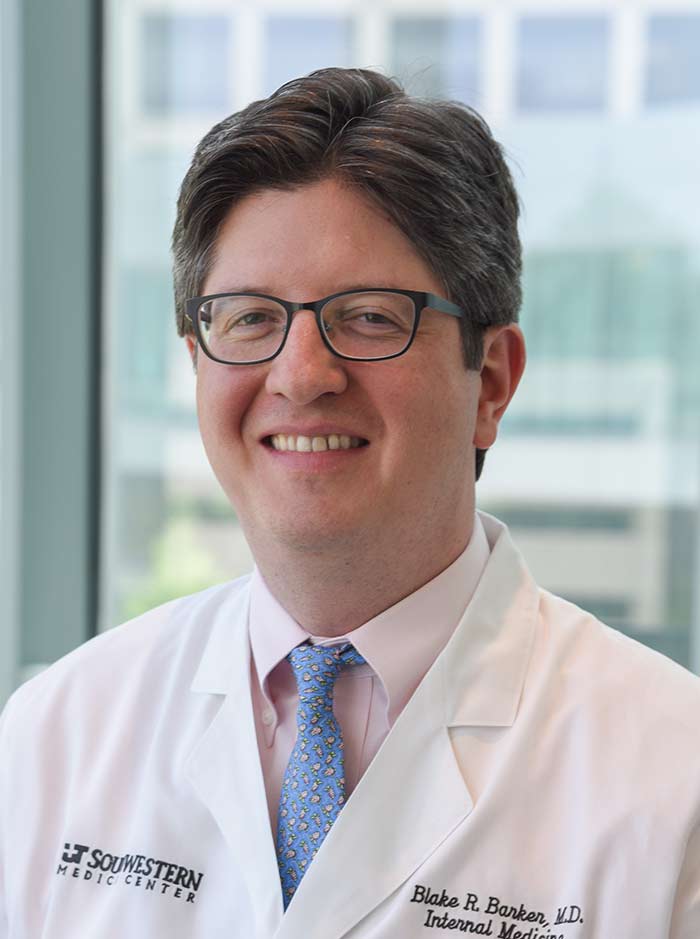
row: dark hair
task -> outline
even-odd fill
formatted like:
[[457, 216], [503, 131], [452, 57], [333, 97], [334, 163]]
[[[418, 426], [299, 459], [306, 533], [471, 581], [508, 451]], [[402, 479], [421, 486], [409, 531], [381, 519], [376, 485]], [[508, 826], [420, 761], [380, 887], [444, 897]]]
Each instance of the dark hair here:
[[[475, 315], [461, 324], [465, 366], [478, 370], [483, 354], [484, 328], [517, 321], [521, 300], [521, 248], [517, 228], [519, 202], [503, 153], [484, 120], [474, 110], [459, 102], [409, 97], [397, 82], [369, 69], [326, 68], [287, 83], [267, 98], [253, 103], [214, 126], [200, 142], [180, 190], [172, 242], [176, 320], [179, 336], [190, 330], [184, 319], [184, 301], [199, 293], [210, 268], [220, 227], [233, 205], [247, 195], [269, 188], [288, 189], [332, 176], [342, 180], [379, 206], [411, 241], [422, 258], [443, 283], [448, 298]], [[477, 450], [477, 480], [486, 451]]]

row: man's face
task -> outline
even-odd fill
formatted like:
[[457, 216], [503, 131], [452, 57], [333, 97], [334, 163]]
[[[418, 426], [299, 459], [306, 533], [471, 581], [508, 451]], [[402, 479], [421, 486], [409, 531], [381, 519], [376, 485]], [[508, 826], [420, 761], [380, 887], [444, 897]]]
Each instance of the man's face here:
[[[409, 533], [432, 531], [467, 542], [473, 514], [474, 438], [480, 376], [464, 368], [458, 319], [426, 309], [413, 344], [403, 357], [369, 364], [336, 358], [323, 344], [312, 311], [296, 312], [284, 350], [275, 360], [258, 365], [238, 366], [215, 363], [199, 350], [197, 365], [197, 407], [202, 440], [214, 472], [236, 511], [254, 551], [270, 544], [314, 552], [393, 543], [399, 559]], [[348, 288], [384, 286], [445, 294], [444, 287], [393, 223], [362, 196], [331, 179], [283, 192], [268, 190], [247, 197], [232, 209], [218, 237], [215, 260], [201, 292], [256, 291], [295, 301], [310, 301]], [[317, 452], [293, 452], [274, 449], [270, 438], [280, 434], [313, 438], [332, 434], [361, 439], [363, 446]]]

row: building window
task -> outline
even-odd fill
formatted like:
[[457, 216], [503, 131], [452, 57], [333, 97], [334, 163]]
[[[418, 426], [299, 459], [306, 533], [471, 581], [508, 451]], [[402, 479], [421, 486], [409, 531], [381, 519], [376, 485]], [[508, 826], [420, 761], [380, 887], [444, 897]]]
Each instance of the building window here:
[[588, 505], [581, 507], [570, 505], [559, 505], [551, 506], [531, 504], [500, 504], [489, 508], [512, 529], [530, 529], [538, 531], [549, 531], [558, 530], [588, 532], [630, 532], [634, 529], [635, 521], [634, 512], [626, 508], [617, 508], [599, 507]]
[[516, 83], [516, 98], [518, 109], [525, 111], [591, 110], [596, 112], [605, 108], [606, 100], [609, 47], [608, 22], [603, 16], [527, 16], [519, 21]]
[[146, 15], [142, 22], [142, 91], [145, 114], [156, 117], [177, 114], [188, 115], [226, 110], [230, 103], [228, 84], [228, 64], [230, 53], [230, 22], [227, 17], [153, 13]]
[[660, 15], [651, 17], [649, 21], [645, 100], [651, 105], [679, 104], [700, 102], [700, 15]]
[[321, 17], [283, 16], [270, 18], [266, 25], [265, 50], [265, 95], [270, 94], [287, 81], [320, 68], [334, 66], [347, 67], [351, 64], [354, 41], [353, 23], [351, 19], [332, 16]]
[[405, 17], [394, 20], [391, 38], [392, 58], [392, 72], [400, 78], [410, 93], [432, 97], [445, 97], [460, 100], [471, 105], [478, 105], [481, 99], [481, 22], [475, 17], [427, 18]]

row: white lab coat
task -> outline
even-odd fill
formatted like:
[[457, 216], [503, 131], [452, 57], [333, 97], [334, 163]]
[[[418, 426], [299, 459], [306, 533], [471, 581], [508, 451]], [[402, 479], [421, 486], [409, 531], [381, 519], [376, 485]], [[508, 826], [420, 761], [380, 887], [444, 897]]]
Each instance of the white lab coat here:
[[511, 939], [698, 939], [700, 935], [700, 680], [673, 663], [600, 624], [587, 613], [537, 588], [502, 524], [482, 515], [493, 553], [464, 619], [400, 716], [331, 830], [284, 916], [251, 706], [246, 578], [167, 603], [88, 643], [18, 690], [4, 713], [0, 739], [0, 936], [4, 939], [411, 939], [460, 932]]

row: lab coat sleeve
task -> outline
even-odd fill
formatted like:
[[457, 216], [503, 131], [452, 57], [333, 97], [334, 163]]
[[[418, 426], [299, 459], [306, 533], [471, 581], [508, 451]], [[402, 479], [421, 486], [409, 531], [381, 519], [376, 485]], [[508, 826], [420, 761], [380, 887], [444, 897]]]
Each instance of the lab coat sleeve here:
[[674, 906], [669, 939], [698, 939], [700, 935], [700, 822], [698, 822], [690, 835], [686, 848], [683, 866], [680, 873]]

